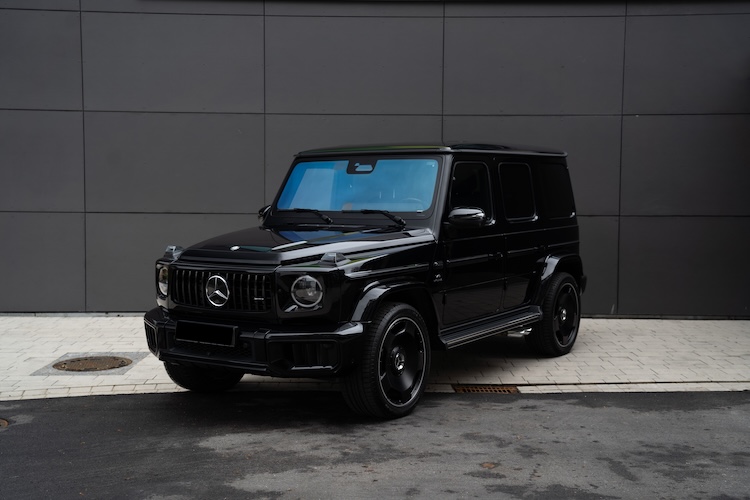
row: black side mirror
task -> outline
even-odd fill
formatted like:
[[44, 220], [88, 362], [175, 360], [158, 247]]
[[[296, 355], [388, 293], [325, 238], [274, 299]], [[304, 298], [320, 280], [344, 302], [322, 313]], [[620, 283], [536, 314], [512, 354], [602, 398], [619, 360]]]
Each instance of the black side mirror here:
[[480, 227], [486, 223], [486, 215], [482, 209], [474, 207], [459, 207], [459, 208], [452, 209], [448, 216], [448, 222], [453, 225], [463, 227]]
[[272, 205], [267, 205], [258, 210], [258, 219], [262, 221], [266, 216], [270, 210], [271, 206]]

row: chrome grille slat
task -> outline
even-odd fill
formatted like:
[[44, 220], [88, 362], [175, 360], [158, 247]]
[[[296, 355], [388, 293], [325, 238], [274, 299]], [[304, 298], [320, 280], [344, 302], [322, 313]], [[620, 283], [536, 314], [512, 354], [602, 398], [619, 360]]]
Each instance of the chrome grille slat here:
[[[172, 300], [176, 303], [182, 305], [220, 310], [259, 312], [267, 311], [271, 305], [271, 285], [272, 281], [268, 275], [248, 272], [238, 272], [214, 270], [195, 270], [174, 268], [172, 278], [175, 282], [170, 285], [173, 292]], [[220, 308], [212, 306], [206, 299], [205, 288], [208, 278], [213, 275], [218, 275], [227, 280], [230, 292], [228, 304]]]
[[192, 282], [195, 280], [194, 273], [194, 271], [188, 271], [187, 276], [188, 301], [191, 303], [195, 303], [194, 294], [194, 287]]

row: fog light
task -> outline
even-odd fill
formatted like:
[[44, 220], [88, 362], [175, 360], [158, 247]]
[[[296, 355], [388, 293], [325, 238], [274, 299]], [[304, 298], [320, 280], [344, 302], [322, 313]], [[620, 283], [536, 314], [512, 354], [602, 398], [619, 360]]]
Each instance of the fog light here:
[[323, 294], [323, 288], [321, 283], [316, 279], [308, 275], [304, 275], [296, 279], [292, 285], [291, 290], [292, 300], [301, 307], [308, 308], [316, 306], [322, 300]]

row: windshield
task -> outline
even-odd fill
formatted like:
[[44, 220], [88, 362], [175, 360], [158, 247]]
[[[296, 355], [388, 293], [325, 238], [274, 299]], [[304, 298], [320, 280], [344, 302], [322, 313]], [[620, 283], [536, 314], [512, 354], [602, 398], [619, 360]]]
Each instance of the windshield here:
[[438, 174], [438, 160], [434, 158], [359, 158], [355, 159], [311, 161], [301, 161], [295, 165], [279, 197], [277, 208], [281, 210], [308, 209], [323, 211], [340, 211], [381, 210], [392, 212], [407, 212], [420, 213], [431, 208]]

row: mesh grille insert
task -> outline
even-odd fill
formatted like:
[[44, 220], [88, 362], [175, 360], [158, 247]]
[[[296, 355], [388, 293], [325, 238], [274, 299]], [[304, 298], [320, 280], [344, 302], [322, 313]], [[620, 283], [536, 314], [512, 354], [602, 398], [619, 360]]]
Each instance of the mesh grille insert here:
[[174, 303], [196, 307], [215, 308], [208, 301], [206, 295], [206, 284], [211, 276], [217, 275], [226, 280], [229, 290], [227, 304], [220, 308], [227, 310], [261, 312], [269, 310], [272, 304], [271, 283], [271, 275], [240, 272], [204, 270], [198, 270], [174, 268], [170, 280], [170, 289]]

